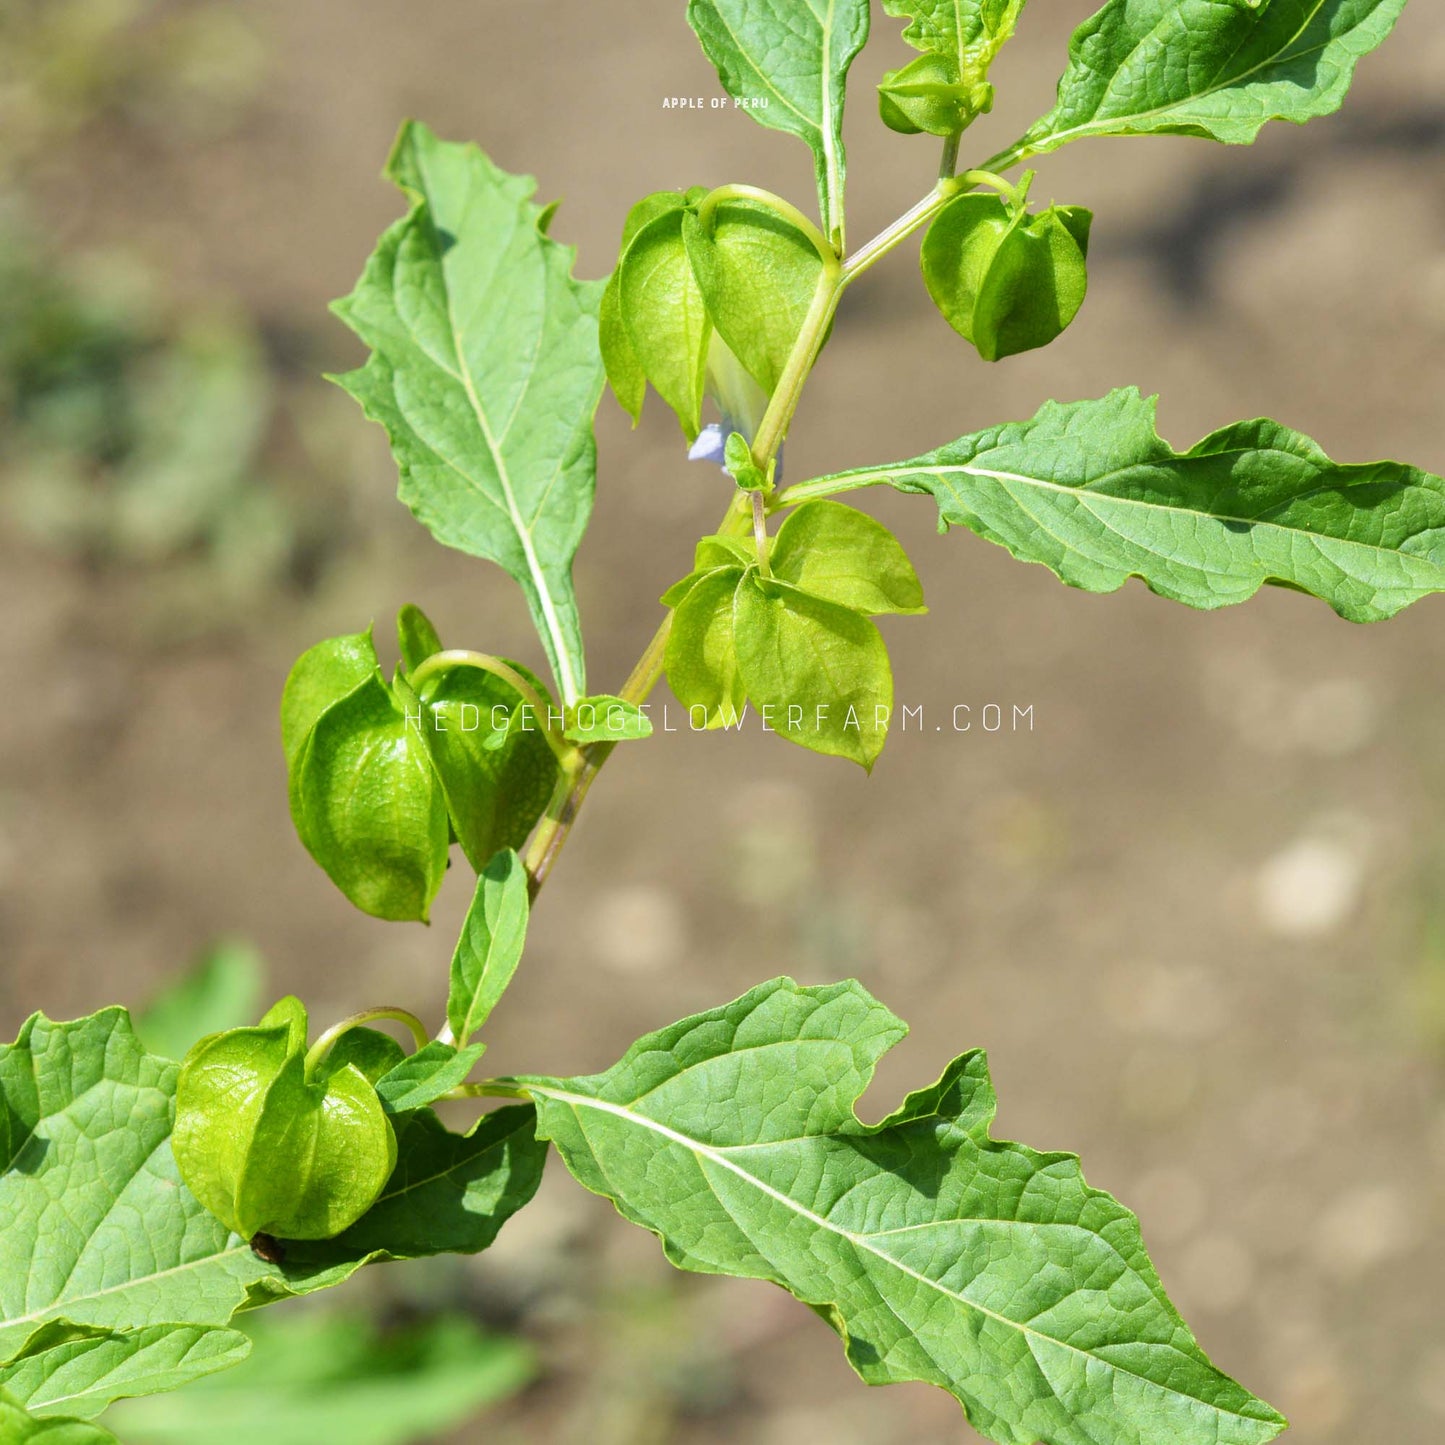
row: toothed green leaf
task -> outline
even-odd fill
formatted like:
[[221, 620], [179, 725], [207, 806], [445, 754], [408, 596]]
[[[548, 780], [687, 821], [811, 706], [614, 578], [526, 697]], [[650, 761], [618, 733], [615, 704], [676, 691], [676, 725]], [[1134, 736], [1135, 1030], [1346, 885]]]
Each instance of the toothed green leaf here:
[[1071, 38], [1069, 67], [1060, 82], [1056, 107], [1024, 136], [1019, 149], [1028, 154], [1047, 153], [1070, 141], [1089, 136], [1171, 133], [1201, 136], [1232, 144], [1250, 144], [1270, 119], [1300, 123], [1338, 111], [1349, 88], [1357, 62], [1388, 38], [1407, 0], [1111, 0]]
[[58, 1318], [37, 1328], [14, 1355], [0, 1362], [0, 1389], [34, 1415], [92, 1419], [116, 1400], [171, 1391], [190, 1382], [240, 1364], [250, 1351], [250, 1340], [237, 1330], [208, 1326], [163, 1324], [127, 1331], [78, 1324]]
[[335, 305], [336, 312], [373, 351], [367, 365], [336, 379], [388, 433], [401, 476], [400, 497], [440, 542], [499, 564], [521, 584], [565, 702], [585, 691], [582, 639], [571, 577], [572, 561], [590, 515], [596, 476], [592, 420], [603, 382], [597, 318], [604, 283], [575, 281], [571, 273], [573, 252], [544, 235], [545, 212], [531, 202], [535, 181], [501, 171], [476, 146], [446, 143], [413, 121], [401, 129], [386, 172], [412, 203], [408, 215], [386, 231], [352, 294]]
[[773, 1281], [813, 1308], [840, 1333], [852, 1366], [872, 1385], [919, 1379], [952, 1391], [982, 1435], [1007, 1445], [1259, 1445], [1284, 1429], [1283, 1418], [1212, 1366], [1171, 1304], [1144, 1249], [1136, 1219], [1110, 1196], [1086, 1186], [1077, 1159], [989, 1138], [995, 1103], [982, 1054], [969, 1052], [881, 1124], [864, 1125], [853, 1111], [879, 1060], [907, 1031], [902, 1023], [854, 982], [805, 989], [784, 978], [762, 985], [728, 1006], [689, 1018], [641, 1039], [610, 1071], [584, 1078], [523, 1080], [538, 1107], [539, 1125], [579, 1181], [659, 1237], [671, 1262], [685, 1269]]
[[844, 237], [844, 195], [846, 160], [841, 126], [848, 69], [868, 38], [869, 0], [689, 0], [688, 20], [727, 90], [759, 124], [799, 136], [813, 151], [820, 208], [828, 238], [841, 253]]
[[1178, 453], [1157, 435], [1155, 401], [1126, 388], [1097, 401], [1046, 404], [1032, 420], [990, 428], [908, 461], [837, 474], [792, 488], [790, 501], [879, 484], [935, 497], [943, 526], [963, 525], [1023, 560], [1044, 564], [1068, 584], [1093, 592], [1113, 592], [1134, 576], [1159, 595], [1205, 610], [1246, 601], [1268, 582], [1320, 597], [1348, 621], [1385, 620], [1420, 598], [1445, 589], [1445, 479], [1392, 461], [1350, 465], [1333, 462], [1311, 439], [1269, 420], [1245, 421], [1215, 432], [1187, 451]]
[[450, 1134], [426, 1108], [397, 1121], [397, 1167], [372, 1209], [340, 1239], [304, 1244], [280, 1241], [281, 1262], [265, 1261], [202, 1206], [179, 1178], [170, 1144], [178, 1064], [145, 1053], [122, 1009], [109, 1009], [74, 1022], [54, 1023], [37, 1014], [24, 1025], [15, 1044], [0, 1046], [0, 1263], [0, 1359], [16, 1355], [39, 1326], [60, 1318], [82, 1326], [127, 1330], [174, 1324], [225, 1325], [238, 1308], [309, 1293], [342, 1282], [369, 1260], [483, 1250], [509, 1216], [530, 1199], [540, 1179], [547, 1147], [536, 1139], [530, 1104], [490, 1112], [468, 1136]]

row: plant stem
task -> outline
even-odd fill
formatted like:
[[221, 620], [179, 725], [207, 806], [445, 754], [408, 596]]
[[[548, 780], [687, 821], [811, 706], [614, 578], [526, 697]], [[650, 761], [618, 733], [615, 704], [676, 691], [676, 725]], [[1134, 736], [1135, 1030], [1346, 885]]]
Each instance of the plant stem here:
[[766, 474], [775, 458], [789, 428], [804, 386], [816, 361], [847, 280], [847, 270], [846, 266], [833, 271], [824, 270], [793, 347], [752, 444], [754, 461]]
[[338, 1040], [346, 1033], [355, 1028], [375, 1021], [390, 1020], [403, 1023], [412, 1034], [417, 1050], [425, 1047], [430, 1039], [422, 1021], [407, 1010], [393, 1006], [382, 1006], [366, 1010], [346, 1018], [323, 1032], [307, 1053], [304, 1063], [304, 1074], [307, 1080], [311, 1079]]
[[955, 175], [961, 138], [961, 132], [948, 137], [944, 143], [939, 172], [940, 181], [951, 180]]
[[842, 270], [843, 285], [849, 284], [933, 218], [949, 201], [982, 183], [989, 183], [983, 178], [1000, 179], [996, 173], [1018, 163], [1019, 156], [1012, 149], [993, 157], [982, 166], [959, 175], [942, 175], [932, 191], [845, 261]]
[[452, 1099], [477, 1098], [481, 1097], [526, 1100], [531, 1098], [529, 1091], [521, 1085], [506, 1079], [488, 1079], [460, 1085], [443, 1096]]
[[[592, 783], [617, 744], [603, 741], [580, 750], [580, 761], [572, 771], [564, 770], [545, 813], [522, 859], [528, 874], [529, 898], [534, 901], [554, 867]], [[618, 694], [624, 700], [641, 706], [662, 675], [673, 614], [668, 611]], [[751, 524], [752, 512], [748, 495], [739, 492], [730, 502], [729, 509], [717, 531], [722, 535], [746, 535]]]
[[[982, 169], [954, 177], [958, 140], [945, 142], [943, 174], [931, 192], [843, 264], [825, 265], [808, 311], [750, 449], [756, 465], [767, 474], [783, 442], [844, 290], [849, 284], [935, 215], [950, 199], [982, 182], [1010, 191], [1014, 188], [992, 173], [1016, 163], [1019, 157], [1011, 150], [993, 158]], [[530, 897], [534, 902], [554, 867], [595, 778], [617, 744], [605, 741], [582, 748], [573, 761], [563, 763], [562, 775], [522, 860], [528, 872]], [[672, 613], [667, 614], [621, 690], [622, 699], [638, 704], [644, 701], [662, 675]], [[744, 536], [755, 526], [754, 503], [747, 494], [738, 494], [731, 503], [718, 534]], [[775, 203], [777, 198], [739, 186], [712, 193], [720, 200], [732, 195]]]
[[751, 494], [753, 528], [759, 571], [764, 578], [771, 577], [768, 553], [768, 539], [766, 519], [768, 515], [766, 501], [761, 491], [756, 491]]

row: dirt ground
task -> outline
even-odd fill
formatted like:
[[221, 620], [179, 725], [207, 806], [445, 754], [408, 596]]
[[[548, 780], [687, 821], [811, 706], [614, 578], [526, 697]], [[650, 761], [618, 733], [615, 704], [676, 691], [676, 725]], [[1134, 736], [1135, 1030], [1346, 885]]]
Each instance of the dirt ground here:
[[[603, 1068], [638, 1034], [783, 971], [810, 982], [855, 975], [914, 1026], [865, 1102], [879, 1113], [967, 1046], [987, 1046], [1001, 1099], [1000, 1135], [1081, 1153], [1089, 1179], [1136, 1208], [1161, 1276], [1215, 1361], [1291, 1416], [1300, 1445], [1433, 1445], [1445, 1431], [1445, 956], [1431, 946], [1445, 873], [1442, 601], [1360, 629], [1306, 597], [1275, 591], [1221, 615], [1196, 614], [1131, 585], [1112, 597], [1084, 596], [963, 532], [939, 539], [923, 499], [866, 497], [915, 553], [933, 615], [888, 624], [900, 700], [924, 707], [925, 728], [894, 736], [872, 778], [765, 737], [661, 735], [612, 762], [535, 916], [529, 960], [493, 1025], [496, 1070]], [[519, 598], [496, 570], [435, 547], [390, 497], [395, 479], [382, 437], [318, 380], [289, 380], [332, 419], [345, 554], [302, 608], [273, 604], [206, 641], [164, 642], [132, 622], [144, 575], [87, 568], [0, 533], [0, 666], [12, 702], [0, 711], [0, 1036], [36, 1007], [64, 1018], [114, 1000], [138, 1003], [218, 933], [254, 939], [269, 959], [275, 991], [299, 991], [322, 1017], [386, 998], [438, 1014], [465, 889], [450, 881], [431, 929], [371, 922], [354, 913], [300, 849], [289, 825], [275, 715], [281, 682], [299, 649], [415, 600], [454, 642], [536, 659]], [[1445, 10], [1417, 0], [1336, 119], [1271, 129], [1248, 151], [1183, 138], [1084, 143], [1042, 163], [1034, 194], [1096, 209], [1090, 297], [1076, 325], [1050, 349], [988, 368], [948, 331], [903, 252], [851, 293], [787, 445], [790, 476], [909, 455], [981, 426], [1129, 383], [1161, 394], [1161, 431], [1180, 447], [1238, 417], [1277, 416], [1348, 461], [1395, 455], [1445, 473]], [[659, 187], [746, 180], [809, 203], [806, 149], [727, 110], [664, 110], [664, 97], [720, 94], [676, 4], [253, 0], [266, 82], [245, 124], [208, 138], [99, 128], [35, 186], [60, 245], [117, 239], [161, 258], [179, 288], [233, 293], [275, 338], [299, 338], [307, 375], [355, 362], [356, 344], [323, 310], [350, 285], [399, 198], [376, 178], [399, 118], [414, 113], [565, 199], [552, 234], [579, 244], [581, 273], [606, 271], [630, 200]], [[548, 1370], [538, 1386], [462, 1439], [699, 1445], [725, 1441], [911, 1445], [974, 1439], [949, 1397], [918, 1385], [865, 1391], [816, 1317], [763, 1285], [674, 1276], [656, 1246], [553, 1167], [537, 1202], [480, 1261], [417, 1267], [437, 1288], [471, 1297], [539, 1342]], [[684, 463], [676, 424], [654, 402], [638, 432], [604, 399], [597, 515], [576, 570], [594, 681], [615, 687], [657, 622], [656, 602], [725, 502], [721, 474]], [[903, 50], [883, 19], [854, 74], [850, 234], [861, 241], [927, 189], [933, 146], [881, 128], [868, 89]], [[981, 159], [1046, 107], [1083, 0], [1039, 0], [997, 70], [999, 109], [966, 138], [965, 157]]]

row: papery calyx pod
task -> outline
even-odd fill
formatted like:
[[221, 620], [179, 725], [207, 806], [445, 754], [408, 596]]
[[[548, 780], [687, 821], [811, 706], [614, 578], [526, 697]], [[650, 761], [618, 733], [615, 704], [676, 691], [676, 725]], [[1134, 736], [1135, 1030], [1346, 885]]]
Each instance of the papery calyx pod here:
[[306, 651], [292, 669], [283, 696], [281, 715], [293, 823], [307, 850], [354, 905], [372, 916], [401, 921], [424, 921], [445, 873], [450, 835], [446, 797], [429, 759], [419, 707], [382, 678], [369, 632], [325, 641]]
[[649, 382], [676, 414], [690, 442], [699, 432], [706, 359], [712, 328], [686, 253], [682, 235], [683, 218], [707, 194], [704, 187], [685, 191], [662, 191], [643, 198], [631, 208], [624, 227], [618, 264], [603, 294], [599, 317], [599, 336], [604, 364], [613, 392], [635, 423], [639, 419]]
[[993, 194], [964, 194], [948, 204], [933, 221], [922, 247], [921, 262], [925, 285], [948, 323], [974, 345], [984, 359], [993, 361], [1049, 344], [1067, 328], [1082, 305], [1087, 289], [1087, 259], [1092, 213], [1084, 208], [1052, 206], [1039, 214], [1028, 213], [1021, 193], [1010, 203]]
[[944, 137], [960, 134], [980, 115], [991, 111], [995, 92], [987, 81], [961, 78], [958, 63], [946, 55], [923, 54], [899, 70], [888, 71], [878, 86], [880, 117], [889, 128], [901, 134], [927, 133]]
[[394, 1131], [369, 1077], [340, 1050], [307, 1066], [307, 1012], [298, 999], [286, 997], [273, 1007], [256, 1027], [233, 1029], [201, 1039], [184, 1059], [178, 1080], [172, 1147], [182, 1179], [199, 1201], [242, 1239], [320, 1240], [335, 1237], [363, 1216], [380, 1195], [397, 1161]]
[[995, 93], [987, 77], [994, 61], [1015, 30], [1027, 0], [883, 0], [886, 13], [910, 20], [902, 39], [924, 53], [900, 69], [886, 73], [878, 88], [881, 119], [891, 128], [905, 134], [929, 133], [945, 137], [957, 136], [979, 116], [991, 110]]
[[[783, 199], [747, 186], [725, 186], [715, 191], [659, 192], [637, 203], [627, 218], [618, 266], [604, 293], [599, 320], [602, 355], [612, 389], [635, 423], [650, 385], [677, 416], [696, 459], [721, 460], [726, 436], [738, 430], [751, 442], [827, 273], [837, 269], [837, 258], [816, 228]], [[722, 422], [705, 429], [702, 420], [704, 400], [716, 403]]]

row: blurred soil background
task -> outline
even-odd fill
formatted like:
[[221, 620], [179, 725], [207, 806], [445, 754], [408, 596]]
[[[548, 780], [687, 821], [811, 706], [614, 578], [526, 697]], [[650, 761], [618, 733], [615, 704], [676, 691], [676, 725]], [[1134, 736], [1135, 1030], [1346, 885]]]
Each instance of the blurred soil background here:
[[[926, 500], [865, 495], [914, 552], [934, 615], [887, 625], [900, 701], [924, 708], [924, 725], [894, 736], [872, 778], [765, 737], [665, 735], [621, 751], [593, 798], [534, 920], [529, 961], [491, 1026], [495, 1070], [604, 1068], [639, 1034], [783, 971], [812, 983], [855, 974], [914, 1026], [865, 1102], [877, 1114], [968, 1045], [990, 1049], [1005, 1136], [1082, 1153], [1089, 1179], [1136, 1208], [1162, 1277], [1215, 1360], [1292, 1416], [1299, 1445], [1431, 1445], [1445, 1436], [1445, 855], [1445, 600], [1364, 629], [1286, 591], [1206, 616], [1128, 588], [1092, 598], [962, 532], [938, 539]], [[437, 548], [398, 505], [384, 438], [319, 373], [357, 363], [358, 346], [327, 314], [403, 202], [376, 178], [398, 121], [409, 113], [537, 177], [586, 276], [609, 269], [627, 204], [657, 187], [751, 181], [811, 205], [806, 149], [728, 109], [664, 109], [664, 97], [722, 94], [675, 4], [426, 0], [7, 0], [0, 17], [0, 1034], [37, 1008], [65, 1018], [116, 1000], [140, 1005], [219, 934], [249, 939], [268, 960], [272, 993], [301, 992], [322, 1020], [383, 999], [438, 1016], [466, 888], [451, 879], [430, 929], [373, 922], [350, 910], [291, 833], [275, 712], [288, 665], [308, 643], [420, 603], [451, 642], [539, 660], [518, 594], [498, 570]], [[912, 454], [979, 427], [1130, 383], [1162, 394], [1161, 430], [1180, 447], [1241, 416], [1275, 415], [1352, 462], [1394, 455], [1445, 473], [1445, 10], [1417, 0], [1335, 119], [1268, 129], [1252, 150], [1181, 138], [1083, 143], [1041, 163], [1034, 195], [1096, 209], [1090, 301], [1060, 343], [990, 368], [934, 313], [905, 250], [851, 293], [787, 445], [790, 476]], [[456, 1441], [709, 1445], [723, 1441], [925, 1445], [973, 1438], [949, 1397], [917, 1385], [865, 1391], [816, 1317], [775, 1289], [672, 1273], [655, 1244], [553, 1165], [538, 1200], [483, 1258], [375, 1270], [348, 1295], [390, 1313], [456, 1305], [535, 1346], [538, 1380]], [[726, 496], [720, 472], [684, 463], [681, 435], [656, 401], [635, 434], [604, 398], [597, 516], [576, 568], [595, 684], [617, 686]], [[934, 144], [881, 128], [870, 87], [904, 56], [896, 23], [877, 15], [849, 112], [851, 237], [859, 243], [928, 188]], [[1094, 0], [1037, 3], [996, 69], [1000, 106], [966, 137], [965, 159], [982, 160], [1049, 105], [1069, 34]]]

